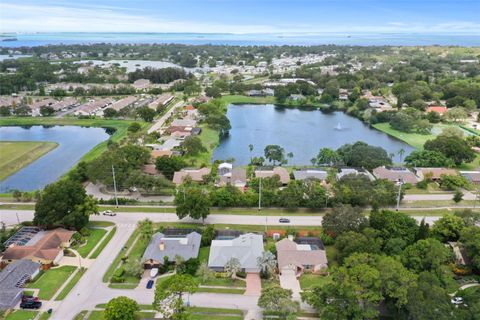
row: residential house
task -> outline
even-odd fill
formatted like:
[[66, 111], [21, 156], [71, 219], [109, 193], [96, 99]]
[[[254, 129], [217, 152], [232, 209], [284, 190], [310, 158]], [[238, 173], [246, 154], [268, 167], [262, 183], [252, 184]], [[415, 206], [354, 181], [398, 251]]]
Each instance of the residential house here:
[[172, 127], [194, 127], [197, 125], [197, 121], [192, 119], [176, 119], [172, 121], [171, 126]]
[[326, 171], [322, 169], [304, 169], [300, 170], [295, 170], [293, 173], [295, 180], [307, 180], [316, 179], [321, 181], [325, 181], [328, 175], [327, 171]]
[[299, 101], [304, 100], [307, 98], [304, 95], [300, 94], [291, 94], [289, 97], [290, 100], [295, 101]]
[[157, 110], [157, 108], [162, 108], [166, 106], [170, 102], [174, 99], [174, 96], [170, 94], [166, 93], [162, 94], [156, 99], [148, 105], [151, 109]]
[[274, 167], [273, 169], [263, 168], [262, 168], [255, 170], [255, 177], [260, 178], [264, 178], [273, 177], [274, 175], [278, 175], [280, 179], [280, 181], [283, 185], [287, 185], [288, 184], [290, 180], [290, 176], [288, 172], [285, 168], [281, 167]]
[[40, 264], [29, 260], [18, 260], [6, 266], [0, 274], [0, 310], [12, 309], [20, 302], [23, 295], [23, 287], [26, 282], [34, 278], [40, 272]]
[[59, 111], [70, 108], [71, 107], [77, 104], [78, 102], [75, 98], [71, 97], [66, 97], [66, 98], [51, 105], [51, 106], [56, 112]]
[[167, 257], [169, 262], [175, 261], [175, 257], [179, 256], [183, 258], [185, 261], [192, 258], [197, 258], [201, 242], [201, 235], [196, 232], [191, 232], [187, 234], [165, 235], [164, 233], [156, 232], [153, 236], [143, 255], [142, 260], [145, 269], [157, 268], [164, 263], [165, 256]]
[[14, 245], [7, 248], [4, 253], [1, 261], [4, 263], [10, 263], [19, 260], [26, 259], [45, 265], [57, 264], [63, 256], [63, 249], [70, 246], [70, 242], [72, 237], [75, 232], [60, 228], [48, 231], [41, 231], [36, 234], [23, 246]]
[[247, 181], [246, 173], [246, 169], [241, 167], [234, 167], [229, 163], [223, 163], [219, 165], [217, 173], [219, 177], [215, 185], [219, 187], [230, 185], [243, 189], [246, 185]]
[[320, 239], [313, 237], [301, 237], [296, 239], [284, 238], [275, 244], [277, 252], [278, 267], [281, 274], [294, 272], [296, 275], [300, 275], [304, 272], [319, 272], [328, 268], [328, 262], [324, 245]]
[[133, 82], [133, 87], [137, 90], [144, 91], [150, 87], [151, 85], [151, 84], [150, 80], [146, 79], [139, 79]]
[[420, 180], [424, 180], [427, 175], [433, 181], [437, 181], [441, 180], [441, 176], [444, 175], [455, 175], [453, 176], [459, 175], [457, 171], [453, 169], [443, 168], [413, 168], [413, 170], [417, 176]]
[[438, 113], [438, 114], [442, 115], [446, 113], [448, 111], [447, 107], [443, 106], [433, 105], [429, 106], [428, 106], [426, 110], [427, 113], [432, 112]]
[[124, 108], [135, 103], [137, 100], [138, 99], [134, 96], [128, 96], [128, 97], [121, 99], [113, 103], [109, 108], [111, 108], [117, 111], [119, 111]]
[[464, 177], [472, 183], [477, 184], [479, 184], [480, 182], [480, 171], [459, 171], [460, 175], [464, 176]]
[[170, 158], [172, 155], [172, 151], [168, 150], [152, 150], [150, 154], [152, 160], [156, 160], [154, 159], [161, 157], [166, 157]]
[[210, 174], [211, 170], [210, 168], [204, 167], [205, 168], [195, 169], [183, 169], [174, 173], [173, 182], [176, 186], [180, 185], [187, 176], [191, 178], [193, 180], [191, 181], [201, 182], [203, 181], [203, 177]]
[[373, 172], [374, 176], [378, 179], [385, 179], [396, 183], [400, 182], [405, 183], [409, 183], [413, 185], [417, 185], [418, 179], [416, 175], [408, 169], [403, 167], [394, 167], [382, 166], [374, 169]]
[[369, 178], [369, 180], [373, 181], [375, 178], [371, 173], [364, 169], [348, 168], [340, 168], [337, 173], [336, 177], [338, 178], [336, 179], [340, 179], [345, 176], [348, 175], [352, 174], [357, 175], [364, 175]]
[[142, 172], [149, 175], [155, 176], [160, 174], [160, 172], [156, 169], [156, 165], [154, 164], [147, 164], [142, 166]]
[[113, 100], [109, 98], [104, 98], [106, 99], [94, 100], [90, 101], [78, 107], [77, 110], [73, 113], [76, 115], [89, 116], [94, 115], [111, 104], [112, 104]]
[[242, 272], [259, 273], [260, 269], [257, 262], [257, 258], [262, 256], [264, 250], [263, 245], [263, 236], [261, 235], [251, 233], [247, 233], [232, 239], [226, 237], [218, 238], [212, 241], [209, 255], [208, 266], [215, 271], [224, 271], [224, 267], [227, 262], [233, 258], [237, 258], [240, 263]]

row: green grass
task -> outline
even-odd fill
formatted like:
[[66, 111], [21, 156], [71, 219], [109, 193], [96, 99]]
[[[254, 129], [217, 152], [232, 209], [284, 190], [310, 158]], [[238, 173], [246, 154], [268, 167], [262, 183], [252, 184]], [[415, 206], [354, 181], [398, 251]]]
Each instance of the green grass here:
[[83, 320], [88, 311], [84, 310], [82, 311], [76, 315], [73, 319], [76, 320]]
[[228, 104], [271, 104], [275, 103], [275, 98], [273, 97], [252, 97], [240, 95], [226, 95], [220, 99]]
[[201, 140], [202, 144], [207, 150], [206, 152], [202, 152], [195, 156], [186, 156], [184, 157], [187, 162], [193, 166], [209, 165], [212, 157], [213, 152], [219, 143], [219, 135], [218, 131], [209, 128], [205, 125], [201, 125], [202, 131], [199, 136], [200, 140]]
[[44, 312], [40, 315], [39, 320], [46, 320], [50, 318], [51, 314], [47, 312]]
[[112, 283], [108, 284], [108, 287], [114, 289], [134, 289], [138, 286], [138, 282], [136, 283]]
[[302, 290], [307, 290], [313, 287], [314, 286], [320, 286], [320, 287], [332, 281], [331, 277], [327, 276], [311, 274], [303, 274], [300, 278], [299, 280]]
[[423, 135], [415, 133], [407, 133], [396, 130], [391, 127], [389, 123], [378, 123], [373, 125], [374, 128], [396, 138], [418, 149], [423, 149], [423, 146], [426, 141], [435, 138], [435, 136], [431, 134], [429, 135]]
[[205, 288], [202, 287], [198, 288], [197, 292], [212, 293], [232, 294], [244, 294], [245, 290], [246, 289], [227, 288]]
[[198, 258], [200, 264], [204, 262], [207, 263], [208, 261], [210, 249], [210, 247], [201, 247], [199, 251]]
[[27, 320], [34, 319], [38, 313], [37, 311], [23, 310], [15, 310], [15, 311], [9, 314], [5, 319], [6, 320]]
[[244, 318], [243, 316], [237, 315], [239, 316], [234, 315], [230, 316], [231, 315], [213, 315], [209, 314], [206, 318], [204, 314], [192, 314], [190, 318], [190, 320], [206, 320], [204, 319], [213, 320], [243, 320]]
[[59, 294], [55, 299], [56, 301], [61, 300], [63, 300], [73, 288], [83, 275], [86, 271], [86, 268], [81, 268], [70, 281]]
[[214, 278], [209, 280], [200, 282], [202, 285], [213, 286], [237, 287], [242, 287], [242, 288], [246, 287], [246, 282], [241, 280], [235, 279], [237, 280], [232, 281], [232, 279], [228, 278]]
[[18, 171], [58, 146], [58, 144], [54, 142], [21, 141], [2, 141], [0, 144], [0, 181], [4, 179]]
[[[7, 117], [0, 119], [0, 126], [17, 126], [40, 125], [72, 125], [79, 126], [112, 128], [116, 129], [115, 133], [109, 138], [114, 142], [118, 142], [126, 136], [128, 127], [134, 121], [128, 120], [95, 119], [81, 119], [65, 117], [66, 118], [38, 117]], [[104, 141], [93, 148], [80, 159], [80, 161], [89, 161], [94, 159], [104, 152], [107, 148], [107, 141]], [[142, 129], [146, 127], [147, 123], [140, 121], [136, 121], [142, 125]]]
[[88, 318], [88, 320], [103, 320], [104, 318], [104, 311], [99, 311], [95, 310], [91, 312]]
[[85, 245], [78, 247], [75, 248], [80, 255], [84, 258], [86, 258], [91, 251], [97, 244], [107, 232], [106, 230], [102, 229], [95, 228], [91, 228], [89, 229], [90, 233], [88, 237], [87, 236], [87, 241]]
[[40, 290], [38, 295], [39, 299], [44, 300], [50, 300], [56, 292], [63, 284], [73, 272], [77, 268], [73, 266], [64, 266], [46, 271], [35, 281], [27, 285], [28, 288], [35, 288]]
[[94, 259], [98, 257], [99, 255], [116, 233], [117, 229], [118, 228], [114, 227], [102, 241], [100, 245], [97, 248], [92, 254], [89, 258]]
[[243, 315], [243, 311], [241, 310], [233, 309], [217, 308], [199, 307], [191, 306], [193, 307], [189, 307], [189, 311], [193, 313], [215, 313], [220, 314], [218, 313], [224, 314], [228, 314]]
[[88, 223], [88, 227], [96, 227], [103, 228], [116, 225], [112, 222], [108, 221], [91, 221]]

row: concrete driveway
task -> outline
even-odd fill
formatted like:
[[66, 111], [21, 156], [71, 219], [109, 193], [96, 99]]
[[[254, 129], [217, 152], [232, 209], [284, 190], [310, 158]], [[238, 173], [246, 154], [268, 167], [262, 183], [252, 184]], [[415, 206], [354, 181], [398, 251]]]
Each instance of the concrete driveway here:
[[294, 299], [299, 299], [301, 290], [300, 284], [296, 276], [295, 271], [296, 270], [282, 270], [282, 272], [280, 276], [279, 277], [281, 287], [285, 289], [289, 289], [292, 290]]

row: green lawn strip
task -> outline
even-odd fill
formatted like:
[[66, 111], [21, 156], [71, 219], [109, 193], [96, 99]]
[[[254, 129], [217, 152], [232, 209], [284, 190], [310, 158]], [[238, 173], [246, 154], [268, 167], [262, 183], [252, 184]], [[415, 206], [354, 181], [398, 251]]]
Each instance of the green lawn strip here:
[[104, 311], [102, 311], [92, 310], [88, 318], [88, 320], [103, 320], [104, 318]]
[[212, 293], [234, 294], [244, 294], [245, 290], [246, 289], [227, 288], [211, 288], [199, 287], [197, 291], [197, 292]]
[[115, 224], [113, 222], [107, 221], [90, 221], [87, 226], [88, 227], [92, 227], [105, 228], [110, 226], [114, 226]]
[[315, 286], [320, 286], [320, 287], [332, 281], [332, 278], [328, 276], [311, 274], [303, 274], [300, 278], [299, 280], [302, 290], [307, 290]]
[[199, 251], [198, 258], [199, 262], [201, 263], [205, 262], [206, 264], [208, 261], [210, 249], [210, 247], [201, 247]]
[[39, 289], [38, 297], [42, 300], [50, 300], [56, 292], [63, 284], [74, 271], [77, 268], [73, 266], [64, 266], [56, 268], [44, 272], [37, 280], [27, 285], [27, 288], [34, 288]]
[[219, 314], [226, 314], [239, 315], [243, 315], [243, 311], [242, 310], [234, 309], [218, 308], [198, 307], [192, 306], [188, 308], [189, 311], [193, 313], [198, 313]]
[[103, 282], [109, 282], [109, 280], [113, 274], [120, 264], [121, 260], [125, 253], [130, 247], [131, 246], [138, 235], [140, 230], [136, 229], [127, 241], [124, 247], [113, 261], [106, 272], [103, 277]]
[[85, 316], [88, 312], [89, 311], [83, 310], [74, 317], [73, 320], [83, 320]]
[[59, 143], [51, 142], [27, 141], [2, 141], [0, 144], [0, 181], [13, 174], [42, 156], [57, 147]]
[[108, 234], [102, 241], [95, 251], [94, 251], [90, 257], [92, 259], [93, 259], [97, 258], [102, 251], [106, 246], [115, 234], [117, 230], [117, 228], [115, 227], [113, 228], [112, 228]]
[[86, 258], [90, 252], [97, 244], [107, 232], [106, 230], [97, 228], [91, 228], [89, 229], [90, 233], [88, 237], [87, 236], [87, 240], [86, 244], [75, 248], [78, 253], [84, 258]]
[[209, 165], [212, 157], [213, 150], [218, 146], [219, 142], [219, 132], [210, 128], [205, 125], [200, 125], [202, 131], [198, 137], [199, 137], [201, 141], [203, 146], [208, 150], [206, 151], [194, 156], [186, 156], [184, 157], [187, 163], [191, 164], [192, 166], [196, 166]]
[[24, 290], [23, 293], [23, 295], [32, 296], [34, 296], [34, 291], [28, 290]]
[[39, 311], [21, 310], [15, 310], [7, 316], [6, 316], [5, 320], [32, 320], [37, 316], [38, 312]]
[[213, 320], [243, 320], [244, 318], [243, 316], [239, 316], [231, 315], [233, 316], [221, 315], [211, 315], [209, 314], [207, 318], [206, 318], [204, 314], [191, 314], [190, 319], [191, 320], [206, 320], [204, 319]]
[[271, 104], [275, 103], [275, 98], [273, 97], [254, 97], [239, 95], [226, 95], [221, 98], [225, 103], [230, 104]]
[[63, 300], [73, 288], [83, 275], [86, 271], [86, 268], [81, 268], [70, 281], [63, 289], [60, 293], [55, 299], [56, 301], [61, 300]]
[[469, 206], [474, 205], [475, 201], [473, 200], [464, 200], [458, 203], [456, 203], [452, 200], [418, 200], [416, 201], [404, 201], [401, 203], [400, 210], [402, 210], [402, 208], [426, 208], [445, 207], [449, 207], [453, 209], [458, 206]]
[[51, 314], [47, 312], [44, 312], [40, 315], [39, 320], [46, 320], [50, 318]]

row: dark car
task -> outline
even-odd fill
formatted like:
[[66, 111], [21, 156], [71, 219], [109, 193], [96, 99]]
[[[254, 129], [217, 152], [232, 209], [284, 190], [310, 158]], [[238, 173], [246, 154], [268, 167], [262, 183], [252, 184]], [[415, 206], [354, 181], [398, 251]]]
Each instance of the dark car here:
[[146, 287], [147, 289], [151, 289], [152, 288], [154, 284], [154, 280], [149, 280], [147, 283]]
[[290, 223], [290, 220], [287, 218], [280, 218], [279, 221], [281, 223]]
[[30, 300], [26, 301], [21, 302], [20, 307], [20, 308], [25, 309], [38, 309], [42, 306], [42, 302], [38, 301]]
[[39, 301], [38, 297], [35, 297], [31, 295], [25, 295], [25, 293], [22, 297], [22, 302], [31, 301]]

